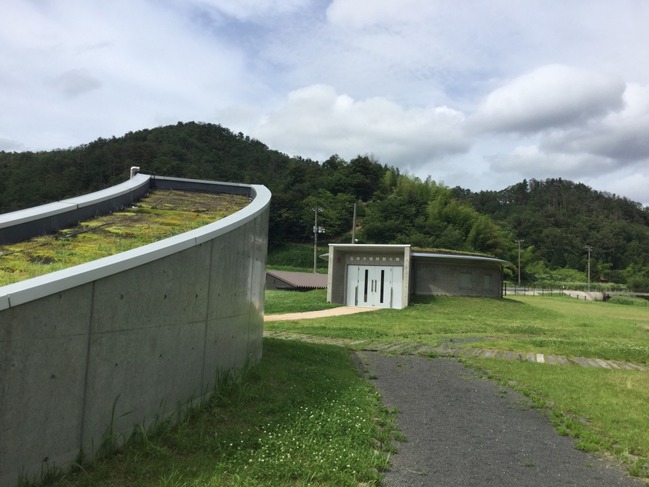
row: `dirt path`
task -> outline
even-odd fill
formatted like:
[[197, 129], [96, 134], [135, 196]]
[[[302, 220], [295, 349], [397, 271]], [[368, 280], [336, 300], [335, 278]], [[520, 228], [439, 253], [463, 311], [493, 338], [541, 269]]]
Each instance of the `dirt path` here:
[[324, 310], [322, 310], [298, 313], [292, 313], [272, 315], [267, 315], [263, 318], [265, 322], [304, 319], [309, 319], [326, 317], [347, 315], [366, 312], [374, 311], [380, 308], [356, 307], [343, 306]]

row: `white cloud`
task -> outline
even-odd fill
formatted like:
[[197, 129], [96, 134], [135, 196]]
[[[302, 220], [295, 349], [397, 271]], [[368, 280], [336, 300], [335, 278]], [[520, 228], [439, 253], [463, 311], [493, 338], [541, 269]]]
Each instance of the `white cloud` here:
[[636, 171], [617, 174], [613, 177], [610, 175], [603, 177], [586, 177], [585, 181], [592, 187], [599, 190], [626, 197], [633, 201], [641, 203], [645, 207], [649, 208], [649, 171], [649, 167], [645, 166], [644, 168], [640, 168]]
[[112, 2], [99, 5], [82, 1], [42, 3], [16, 2], [0, 18], [0, 27], [19, 25], [23, 28], [12, 35], [10, 29], [0, 36], [3, 53], [0, 62], [0, 137], [13, 141], [12, 145], [35, 149], [66, 147], [88, 142], [100, 136], [120, 135], [128, 131], [184, 120], [210, 120], [217, 111], [231, 105], [235, 93], [244, 96], [254, 91], [258, 83], [244, 71], [243, 54], [199, 29], [190, 29], [192, 23], [174, 10], [162, 8], [142, 0]]
[[552, 177], [562, 177], [573, 178], [593, 173], [609, 172], [616, 169], [614, 161], [604, 157], [595, 157], [591, 155], [582, 153], [575, 153], [551, 152], [545, 151], [536, 144], [516, 146], [511, 152], [495, 155], [488, 157], [492, 170], [498, 173], [508, 173], [515, 174], [520, 178], [531, 178], [542, 179]]
[[16, 141], [8, 139], [9, 138], [0, 137], [0, 151], [6, 151], [10, 152], [13, 151], [20, 151], [25, 148], [21, 145], [22, 144], [16, 142]]
[[610, 113], [606, 116], [590, 123], [568, 128], [563, 130], [548, 134], [541, 142], [544, 149], [558, 152], [589, 154], [596, 157], [606, 157], [616, 160], [619, 166], [649, 160], [649, 86], [642, 86], [635, 84], [628, 84], [624, 96], [624, 108], [619, 111]]
[[388, 25], [392, 26], [404, 24], [419, 24], [423, 18], [429, 18], [438, 8], [435, 1], [405, 0], [374, 0], [370, 2], [362, 0], [333, 0], [327, 9], [327, 18], [332, 24], [355, 28], [371, 27]]
[[587, 122], [592, 118], [601, 117], [612, 111], [622, 109], [625, 84], [616, 77], [607, 76], [563, 65], [547, 65], [516, 78], [502, 87], [490, 93], [485, 100], [478, 108], [471, 121], [472, 125], [479, 131], [529, 133]]
[[510, 139], [510, 144], [502, 143], [508, 139], [499, 136], [500, 145], [486, 157], [493, 174], [501, 178], [515, 181], [525, 178], [538, 178], [561, 177], [590, 184], [596, 189], [626, 196], [647, 205], [649, 201], [647, 190], [649, 177], [649, 87], [631, 83], [626, 86], [623, 97], [623, 108], [586, 121], [576, 120], [569, 125], [552, 128]]
[[324, 85], [313, 85], [290, 93], [284, 107], [268, 115], [253, 131], [254, 136], [273, 146], [280, 147], [291, 153], [322, 160], [335, 153], [346, 159], [370, 152], [386, 163], [414, 167], [443, 156], [466, 151], [470, 143], [463, 133], [464, 115], [458, 111], [445, 107], [406, 109], [386, 99], [376, 97], [357, 101], [346, 95], [337, 93], [334, 88]]
[[190, 0], [199, 7], [215, 9], [225, 15], [236, 19], [240, 21], [261, 20], [266, 21], [269, 16], [276, 17], [291, 13], [302, 9], [310, 4], [312, 0], [205, 0]]
[[320, 160], [336, 153], [346, 158], [368, 153], [418, 175], [473, 189], [499, 189], [528, 177], [566, 177], [596, 181], [602, 190], [620, 180], [630, 187], [634, 180], [645, 181], [649, 155], [649, 65], [646, 49], [649, 3], [638, 0], [619, 0], [612, 9], [608, 0], [559, 3], [540, 0], [508, 0], [474, 1], [462, 8], [447, 0], [114, 0], [107, 2], [36, 0], [4, 0], [0, 21], [0, 148], [31, 150], [72, 146], [138, 129], [189, 120], [219, 123], [258, 138], [274, 149]]
[[60, 91], [64, 96], [72, 98], [79, 96], [90, 91], [98, 89], [101, 87], [102, 83], [88, 71], [83, 69], [73, 69], [65, 72], [55, 78], [52, 83], [56, 89]]

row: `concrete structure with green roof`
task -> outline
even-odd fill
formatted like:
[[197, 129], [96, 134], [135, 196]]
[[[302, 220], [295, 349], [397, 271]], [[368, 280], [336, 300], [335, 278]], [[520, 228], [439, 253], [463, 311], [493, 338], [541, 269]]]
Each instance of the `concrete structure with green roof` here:
[[510, 264], [506, 261], [486, 256], [418, 251], [413, 251], [410, 245], [397, 245], [333, 244], [329, 246], [328, 302], [356, 306], [362, 306], [400, 309], [408, 306], [410, 296], [442, 295], [496, 297], [503, 297], [503, 268]]

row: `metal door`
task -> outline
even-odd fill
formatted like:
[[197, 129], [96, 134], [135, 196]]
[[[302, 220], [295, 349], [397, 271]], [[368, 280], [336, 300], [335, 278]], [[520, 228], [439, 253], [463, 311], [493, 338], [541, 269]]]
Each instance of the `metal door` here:
[[401, 298], [402, 268], [398, 266], [364, 266], [348, 265], [347, 282], [347, 305], [353, 306], [391, 308], [401, 308]]

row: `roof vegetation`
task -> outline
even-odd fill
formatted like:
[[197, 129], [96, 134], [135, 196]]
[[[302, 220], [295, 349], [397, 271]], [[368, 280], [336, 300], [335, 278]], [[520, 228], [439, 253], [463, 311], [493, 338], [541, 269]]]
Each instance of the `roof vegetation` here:
[[81, 222], [75, 227], [63, 229], [54, 234], [36, 237], [26, 241], [14, 244], [0, 245], [0, 286], [6, 285], [129, 250], [195, 229], [223, 218], [245, 207], [250, 202], [246, 196], [188, 192], [169, 190], [153, 190], [129, 208], [103, 216]]

